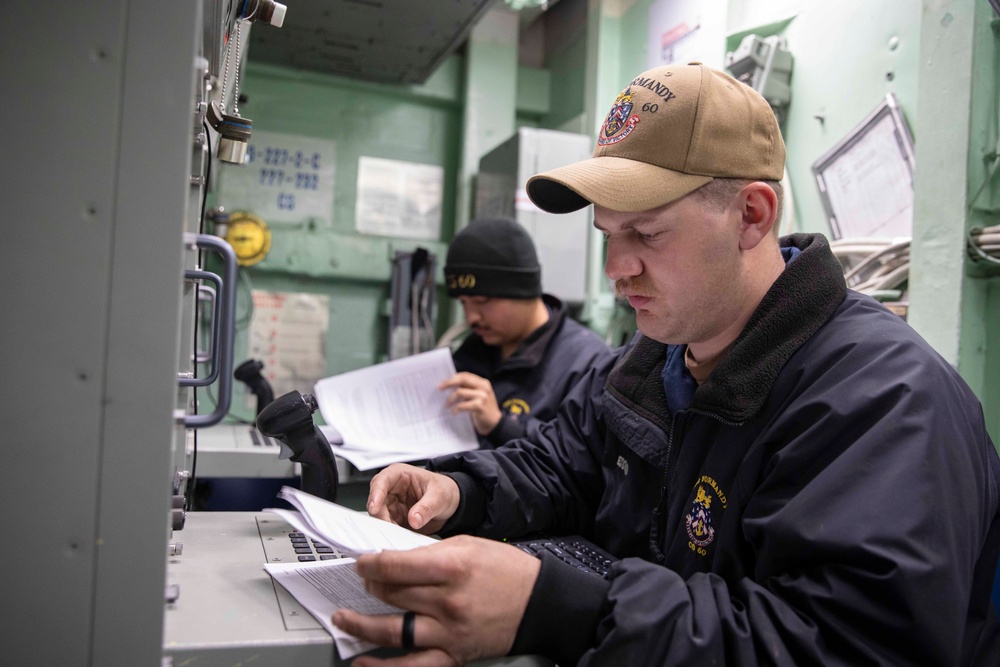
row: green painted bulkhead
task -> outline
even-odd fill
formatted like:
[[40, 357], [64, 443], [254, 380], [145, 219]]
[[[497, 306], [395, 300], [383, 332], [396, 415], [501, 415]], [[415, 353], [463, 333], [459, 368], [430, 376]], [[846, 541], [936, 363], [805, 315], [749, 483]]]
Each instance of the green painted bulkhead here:
[[[468, 41], [422, 85], [386, 85], [256, 63], [251, 52], [243, 77], [241, 112], [253, 120], [255, 130], [328, 140], [337, 146], [330, 221], [271, 222], [272, 250], [261, 263], [243, 270], [237, 313], [242, 315], [235, 359], [247, 358], [248, 289], [328, 295], [329, 325], [323, 345], [326, 376], [386, 359], [390, 268], [394, 253], [422, 246], [438, 256], [435, 331], [438, 336], [461, 317], [440, 286], [447, 240], [471, 218], [479, 159], [525, 126], [593, 135], [618, 91], [650, 63], [650, 17], [663, 14], [665, 0], [560, 0], [529, 23], [500, 3], [475, 26]], [[995, 268], [969, 260], [965, 243], [969, 229], [998, 224], [1000, 197], [995, 176], [998, 146], [1000, 57], [997, 16], [986, 0], [846, 0], [835, 4], [792, 0], [707, 0], [688, 3], [708, 46], [698, 59], [719, 68], [744, 35], [783, 36], [792, 55], [791, 98], [782, 127], [788, 151], [786, 186], [791, 193], [783, 230], [830, 233], [811, 165], [853, 129], [891, 92], [896, 98], [915, 140], [916, 168], [908, 320], [966, 378], [983, 401], [994, 440], [1000, 427], [1000, 321]], [[361, 234], [356, 228], [358, 163], [363, 156], [437, 166], [443, 170], [440, 236], [432, 241]], [[582, 321], [605, 334], [617, 312], [602, 270], [602, 243], [591, 234], [588, 300], [575, 309]], [[208, 202], [239, 211], [241, 202], [221, 201], [214, 186]], [[248, 416], [249, 404], [238, 391], [233, 411]]]

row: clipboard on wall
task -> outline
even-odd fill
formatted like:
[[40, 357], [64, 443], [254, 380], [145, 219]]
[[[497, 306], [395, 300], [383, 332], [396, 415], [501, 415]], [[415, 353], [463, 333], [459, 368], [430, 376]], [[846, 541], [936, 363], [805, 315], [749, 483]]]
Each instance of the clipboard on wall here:
[[913, 178], [915, 166], [913, 138], [894, 94], [889, 93], [875, 109], [854, 129], [813, 164], [812, 169], [834, 239], [878, 237], [908, 237], [912, 235], [913, 199]]

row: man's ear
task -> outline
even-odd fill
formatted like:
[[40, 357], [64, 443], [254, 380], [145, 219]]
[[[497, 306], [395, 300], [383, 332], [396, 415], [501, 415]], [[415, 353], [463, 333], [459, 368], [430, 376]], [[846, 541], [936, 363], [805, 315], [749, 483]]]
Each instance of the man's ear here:
[[735, 203], [740, 209], [741, 222], [740, 229], [740, 249], [749, 250], [755, 248], [761, 240], [768, 237], [771, 233], [777, 210], [777, 196], [772, 188], [763, 182], [757, 181], [749, 184], [742, 189], [735, 199]]

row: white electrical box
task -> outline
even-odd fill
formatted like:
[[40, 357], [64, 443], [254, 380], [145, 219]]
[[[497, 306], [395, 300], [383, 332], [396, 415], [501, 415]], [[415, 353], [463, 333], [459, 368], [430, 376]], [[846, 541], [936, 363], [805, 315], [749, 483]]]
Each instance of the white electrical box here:
[[534, 174], [589, 158], [593, 148], [593, 139], [581, 134], [532, 128], [520, 128], [516, 134], [481, 158], [476, 190], [475, 217], [504, 217], [516, 220], [528, 231], [534, 241], [542, 269], [542, 289], [568, 303], [581, 303], [587, 298], [588, 240], [592, 217], [591, 206], [569, 214], [551, 214], [540, 210], [528, 199], [525, 188], [526, 181]]

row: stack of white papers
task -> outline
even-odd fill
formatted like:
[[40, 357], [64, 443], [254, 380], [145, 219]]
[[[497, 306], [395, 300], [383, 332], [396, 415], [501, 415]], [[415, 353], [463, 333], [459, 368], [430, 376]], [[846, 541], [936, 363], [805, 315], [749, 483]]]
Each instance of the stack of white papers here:
[[334, 547], [346, 555], [352, 556], [389, 550], [406, 550], [435, 543], [435, 539], [389, 522], [377, 519], [364, 512], [355, 511], [294, 488], [284, 486], [278, 495], [296, 508], [298, 512], [275, 508], [263, 510], [278, 515], [299, 531], [317, 542]]
[[313, 389], [321, 413], [328, 426], [319, 427], [333, 445], [335, 454], [349, 461], [360, 471], [383, 467], [392, 463], [427, 459], [446, 454], [477, 449], [478, 441], [468, 413], [453, 414], [444, 406], [449, 392], [438, 389], [439, 384], [456, 373], [449, 349], [442, 348], [330, 377], [319, 381]]
[[[334, 560], [297, 563], [266, 563], [265, 570], [295, 598], [333, 636], [341, 659], [345, 659], [376, 647], [341, 631], [332, 624], [331, 616], [338, 609], [349, 609], [366, 614], [397, 614], [403, 611], [383, 602], [367, 593], [354, 568], [354, 557]], [[330, 502], [290, 487], [284, 487], [278, 495], [300, 511], [270, 508], [263, 511], [278, 515], [295, 528], [315, 541], [335, 547], [343, 553], [353, 555], [389, 550], [406, 550], [434, 543], [435, 539]]]

